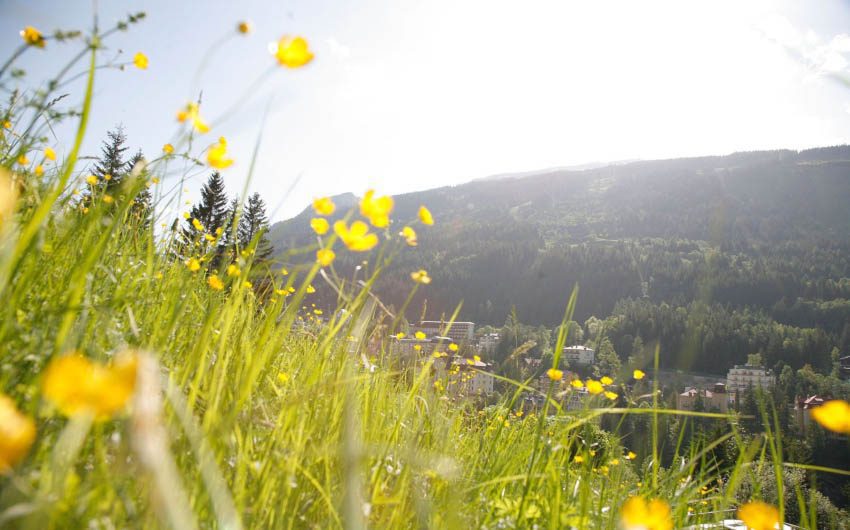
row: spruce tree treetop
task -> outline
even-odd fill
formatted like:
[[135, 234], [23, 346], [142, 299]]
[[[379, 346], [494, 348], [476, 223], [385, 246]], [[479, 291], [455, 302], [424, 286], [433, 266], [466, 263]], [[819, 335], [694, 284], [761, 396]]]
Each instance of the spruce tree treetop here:
[[266, 260], [271, 256], [273, 249], [267, 236], [269, 224], [266, 212], [266, 205], [258, 192], [250, 196], [240, 219], [238, 229], [238, 239], [242, 248], [247, 248], [259, 233], [259, 238], [255, 251], [255, 261], [261, 261]]
[[108, 138], [104, 141], [101, 149], [102, 153], [92, 170], [92, 174], [98, 178], [102, 186], [105, 182], [106, 193], [114, 195], [128, 169], [127, 163], [124, 158], [124, 154], [128, 148], [125, 144], [127, 139], [122, 126], [119, 125], [113, 130], [107, 133]]
[[204, 241], [204, 249], [208, 247], [206, 239], [202, 233], [197, 230], [194, 222], [195, 218], [202, 225], [205, 233], [216, 237], [220, 242], [224, 233], [224, 227], [228, 212], [228, 201], [223, 179], [219, 172], [213, 172], [201, 190], [201, 201], [192, 207], [189, 217], [185, 221], [181, 236], [183, 245], [194, 245], [194, 241]]

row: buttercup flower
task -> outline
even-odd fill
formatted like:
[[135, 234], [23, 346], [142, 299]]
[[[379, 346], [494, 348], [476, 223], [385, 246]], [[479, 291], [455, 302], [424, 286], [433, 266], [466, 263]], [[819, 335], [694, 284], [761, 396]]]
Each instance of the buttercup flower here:
[[563, 377], [563, 371], [553, 368], [549, 368], [546, 373], [547, 377], [552, 381], [561, 381]]
[[617, 399], [618, 396], [619, 395], [615, 393], [610, 391], [606, 391], [604, 394], [607, 399], [612, 400], [612, 401]]
[[42, 176], [44, 173], [44, 169], [42, 165], [40, 164], [39, 163], [33, 170], [36, 176]]
[[112, 365], [108, 366], [93, 362], [78, 354], [74, 353], [53, 359], [45, 370], [42, 385], [43, 395], [49, 401], [65, 416], [73, 416], [81, 414], [92, 414], [96, 420], [101, 421], [108, 419], [124, 408], [135, 390], [137, 357], [133, 352], [127, 351], [116, 356]]
[[313, 200], [313, 207], [316, 213], [319, 215], [327, 216], [333, 214], [335, 210], [335, 205], [331, 199], [327, 197], [321, 197]]
[[215, 144], [208, 149], [207, 156], [207, 160], [210, 166], [217, 169], [225, 169], [234, 163], [233, 159], [227, 158], [227, 143], [225, 137], [220, 137], [217, 144]]
[[335, 252], [331, 249], [319, 249], [316, 254], [317, 260], [323, 267], [327, 267], [333, 262], [335, 258]]
[[637, 369], [633, 371], [633, 378], [636, 380], [640, 380], [644, 378], [645, 377], [645, 373], [639, 369]]
[[195, 229], [199, 231], [203, 231], [204, 230], [204, 226], [203, 225], [197, 218], [193, 218], [192, 220], [192, 224]]
[[224, 286], [223, 282], [217, 275], [213, 274], [208, 277], [208, 285], [214, 290], [219, 290], [217, 291], [223, 290]]
[[450, 351], [454, 352], [458, 351], [459, 348], [457, 344], [453, 343], [449, 345], [448, 348]]
[[395, 337], [400, 340], [401, 339], [405, 337], [405, 333], [401, 332], [397, 332], [399, 333], [396, 333]]
[[350, 230], [344, 221], [340, 220], [333, 224], [334, 231], [340, 238], [349, 250], [360, 252], [367, 251], [378, 245], [378, 238], [376, 234], [368, 232], [369, 228], [367, 224], [359, 220], [352, 223]]
[[292, 37], [288, 36], [283, 36], [274, 46], [272, 52], [280, 65], [290, 68], [296, 68], [301, 67], [311, 62], [314, 57], [313, 53], [309, 49], [307, 41], [303, 38], [299, 36]]
[[164, 153], [168, 154], [172, 154], [174, 152], [174, 148], [172, 144], [168, 143], [164, 144], [162, 149]]
[[777, 508], [769, 504], [759, 501], [751, 501], [741, 506], [737, 512], [737, 517], [744, 522], [747, 527], [752, 530], [773, 530], [780, 526], [779, 513]]
[[209, 125], [200, 117], [199, 108], [198, 104], [190, 101], [185, 108], [177, 113], [177, 120], [181, 123], [188, 121], [190, 121], [192, 125], [199, 133], [203, 134], [209, 131], [210, 129]]
[[250, 22], [246, 21], [242, 21], [238, 23], [237, 27], [237, 31], [241, 34], [245, 35], [250, 33], [252, 30], [252, 26]]
[[97, 176], [93, 175], [89, 175], [86, 179], [86, 182], [91, 185], [94, 185], [98, 183], [98, 179]]
[[822, 405], [811, 410], [811, 417], [817, 421], [822, 427], [835, 432], [845, 434], [850, 434], [850, 404], [841, 400], [832, 400], [826, 402]]
[[360, 206], [360, 213], [370, 221], [372, 225], [378, 228], [385, 228], [389, 223], [389, 215], [392, 211], [394, 206], [394, 202], [392, 197], [388, 196], [375, 197], [375, 190], [368, 190], [361, 201]]
[[601, 382], [592, 379], [588, 379], [585, 384], [586, 387], [589, 393], [595, 395], [603, 392], [604, 388]]
[[424, 205], [419, 207], [418, 213], [418, 217], [421, 222], [425, 225], [430, 226], [434, 224], [434, 220], [432, 215], [430, 211]]
[[409, 226], [405, 226], [400, 233], [401, 236], [405, 238], [406, 242], [409, 246], [417, 246], [418, 242], [417, 239], [417, 235], [414, 229]]
[[40, 48], [44, 48], [46, 43], [44, 38], [41, 32], [32, 26], [26, 26], [22, 31], [21, 29], [20, 34], [25, 43], [31, 46], [35, 46]]
[[48, 160], [55, 161], [56, 159], [56, 155], [55, 151], [51, 148], [49, 147], [45, 147], [44, 152], [45, 158], [50, 159]]
[[187, 267], [191, 272], [195, 272], [199, 270], [200, 268], [200, 264], [199, 260], [193, 257], [186, 260], [185, 264]]
[[36, 433], [35, 424], [33, 420], [19, 411], [12, 400], [7, 396], [0, 394], [0, 473], [5, 473], [24, 458], [28, 452], [35, 438]]
[[414, 334], [414, 337], [418, 340], [423, 340], [426, 338], [426, 334], [424, 332], [420, 331], [416, 331]]
[[325, 218], [319, 217], [311, 219], [310, 224], [311, 227], [317, 235], [323, 235], [328, 232], [330, 226], [328, 222]]
[[571, 386], [576, 389], [582, 389], [584, 386], [580, 379], [573, 379], [570, 383]]
[[30, 161], [29, 160], [25, 154], [23, 154], [18, 157], [17, 162], [19, 165], [24, 166], [28, 165]]
[[137, 52], [133, 58], [133, 64], [138, 68], [143, 70], [148, 68], [148, 64], [149, 62], [148, 58], [145, 54], [141, 52]]
[[630, 460], [634, 460], [635, 459], [637, 455], [633, 452], [631, 451], [630, 450], [626, 456], [626, 459]]
[[609, 385], [613, 384], [613, 379], [608, 376], [603, 376], [602, 378], [601, 376], [600, 382], [604, 385]]
[[228, 267], [226, 271], [227, 276], [238, 276], [242, 273], [238, 265], [234, 263], [233, 263], [228, 266]]
[[636, 496], [628, 499], [624, 504], [621, 510], [621, 518], [622, 524], [625, 530], [671, 530], [673, 526], [670, 507], [665, 501], [658, 499], [654, 499], [648, 502], [642, 497]]
[[431, 279], [426, 270], [422, 269], [411, 273], [411, 278], [414, 282], [427, 285], [431, 283]]

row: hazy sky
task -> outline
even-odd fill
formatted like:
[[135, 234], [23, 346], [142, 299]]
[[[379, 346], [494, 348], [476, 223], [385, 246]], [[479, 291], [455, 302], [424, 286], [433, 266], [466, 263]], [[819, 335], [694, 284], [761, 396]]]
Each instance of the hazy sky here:
[[[149, 18], [108, 42], [107, 57], [122, 50], [128, 59], [139, 49], [150, 57], [150, 69], [103, 70], [96, 82], [95, 106], [86, 153], [95, 155], [104, 132], [122, 122], [132, 144], [155, 156], [175, 130], [174, 112], [203, 88], [204, 114], [211, 118], [225, 112], [235, 101], [245, 100], [239, 112], [204, 138], [205, 145], [224, 134], [238, 162], [224, 173], [231, 193], [242, 189], [265, 109], [270, 105], [252, 190], [261, 192], [279, 219], [299, 212], [313, 196], [376, 188], [382, 192], [396, 193], [460, 183], [486, 175], [600, 161], [729, 153], [738, 150], [808, 147], [850, 142], [850, 88], [835, 79], [850, 75], [850, 7], [841, 1], [757, 1], [661, 2], [445, 0], [279, 1], [100, 1], [100, 23], [105, 28], [126, 13], [145, 10]], [[0, 0], [0, 41], [5, 56], [20, 43], [18, 32], [27, 23], [42, 29], [91, 27], [92, 1]], [[275, 68], [258, 91], [248, 92], [249, 86], [275, 64], [267, 45], [283, 34], [301, 34], [309, 40], [317, 58], [309, 67], [297, 71]], [[71, 47], [52, 42], [45, 51], [31, 50], [21, 63], [34, 81], [58, 70]], [[214, 52], [194, 89], [198, 67], [211, 45], [230, 35]], [[256, 28], [250, 37], [236, 37], [234, 26], [245, 18]], [[68, 145], [72, 139], [60, 128], [60, 145]], [[288, 198], [283, 195], [300, 175], [300, 181]], [[193, 200], [202, 178], [190, 184]]]

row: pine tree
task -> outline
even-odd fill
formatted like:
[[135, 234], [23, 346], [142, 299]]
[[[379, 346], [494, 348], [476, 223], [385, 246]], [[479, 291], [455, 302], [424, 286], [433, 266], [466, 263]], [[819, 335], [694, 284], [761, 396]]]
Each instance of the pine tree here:
[[[201, 201], [193, 206], [181, 232], [181, 243], [184, 248], [194, 246], [196, 241], [200, 241], [205, 254], [213, 243], [204, 236], [209, 235], [217, 239], [217, 245], [223, 235], [225, 220], [228, 213], [226, 192], [223, 179], [219, 172], [214, 172], [201, 189]], [[203, 226], [203, 234], [195, 225], [195, 219]]]
[[243, 248], [247, 248], [255, 238], [258, 238], [254, 253], [255, 258], [255, 262], [265, 261], [271, 256], [273, 249], [267, 235], [269, 228], [269, 224], [266, 212], [266, 207], [264, 202], [258, 193], [254, 193], [250, 197], [243, 213], [239, 220], [238, 233], [239, 244]]
[[91, 173], [97, 177], [99, 181], [99, 186], [105, 187], [105, 193], [114, 197], [118, 194], [119, 189], [124, 176], [128, 169], [127, 163], [124, 159], [124, 153], [129, 148], [124, 145], [126, 141], [126, 136], [121, 125], [112, 130], [107, 133], [108, 139], [104, 141], [101, 149], [102, 153]]

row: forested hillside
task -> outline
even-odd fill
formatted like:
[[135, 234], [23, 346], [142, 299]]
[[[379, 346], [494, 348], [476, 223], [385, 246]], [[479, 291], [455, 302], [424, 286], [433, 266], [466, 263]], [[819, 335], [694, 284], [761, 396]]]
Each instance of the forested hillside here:
[[[462, 319], [501, 326], [514, 306], [521, 322], [553, 326], [560, 320], [567, 297], [576, 282], [581, 289], [575, 319], [581, 322], [593, 316], [606, 320], [606, 327], [621, 357], [629, 355], [633, 339], [662, 340], [662, 363], [709, 371], [726, 369], [726, 362], [742, 362], [750, 352], [761, 351], [771, 364], [780, 359], [798, 367], [807, 361], [827, 369], [833, 346], [846, 353], [850, 339], [850, 146], [801, 151], [746, 152], [727, 156], [639, 162], [581, 171], [551, 171], [518, 178], [503, 177], [397, 196], [394, 219], [413, 219], [420, 204], [428, 204], [438, 221], [434, 229], [420, 235], [418, 247], [401, 254], [377, 289], [385, 301], [398, 307], [408, 292], [410, 270], [426, 268], [435, 281], [418, 292], [406, 316], [416, 318], [426, 302], [430, 318], [449, 313], [463, 300]], [[289, 261], [299, 259], [285, 252], [311, 243], [307, 211], [272, 227], [271, 239], [277, 253]], [[336, 198], [340, 216], [356, 202], [352, 195]], [[343, 274], [357, 264], [343, 257], [335, 265]]]

